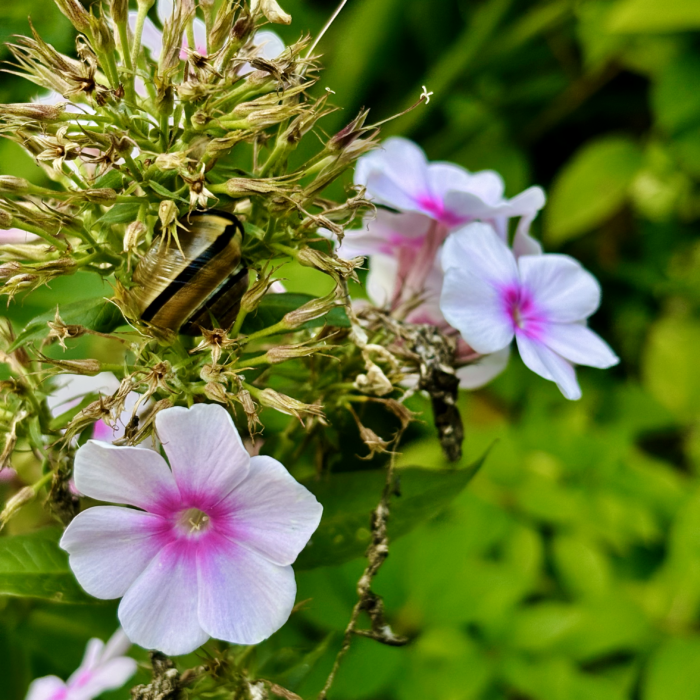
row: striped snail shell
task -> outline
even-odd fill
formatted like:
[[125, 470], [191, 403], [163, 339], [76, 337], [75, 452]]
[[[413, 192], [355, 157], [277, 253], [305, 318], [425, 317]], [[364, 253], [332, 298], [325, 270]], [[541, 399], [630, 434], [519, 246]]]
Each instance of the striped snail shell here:
[[191, 215], [180, 220], [178, 230], [179, 246], [174, 239], [168, 240], [162, 233], [156, 236], [151, 247], [137, 265], [133, 277], [136, 286], [131, 290], [142, 320], [154, 326], [190, 335], [200, 335], [202, 327], [211, 330], [214, 326], [226, 329], [232, 326], [239, 312], [241, 299], [248, 287], [248, 270], [241, 262], [241, 251], [244, 230], [238, 218], [226, 212], [213, 210]]

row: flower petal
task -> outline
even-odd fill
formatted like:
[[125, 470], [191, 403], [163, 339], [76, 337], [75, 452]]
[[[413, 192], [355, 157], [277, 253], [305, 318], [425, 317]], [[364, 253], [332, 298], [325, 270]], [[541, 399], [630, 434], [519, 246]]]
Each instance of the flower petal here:
[[69, 553], [70, 566], [80, 584], [89, 594], [101, 599], [111, 599], [123, 596], [136, 579], [140, 576], [162, 547], [162, 535], [168, 528], [166, 521], [159, 516], [131, 509], [111, 506], [97, 506], [82, 512], [70, 523], [61, 540], [60, 546]]
[[430, 192], [438, 199], [443, 199], [447, 192], [451, 190], [455, 190], [468, 189], [473, 177], [466, 169], [451, 163], [436, 162], [430, 163], [427, 167], [427, 175]]
[[381, 254], [377, 254], [370, 257], [369, 270], [366, 281], [367, 294], [374, 305], [381, 308], [389, 305], [394, 297], [395, 288], [398, 272], [398, 268], [399, 262], [395, 257]]
[[551, 350], [543, 343], [533, 340], [522, 334], [517, 334], [517, 343], [519, 351], [524, 363], [533, 371], [546, 379], [553, 381], [557, 384], [563, 394], [567, 399], [574, 400], [580, 399], [581, 391], [577, 381], [575, 371], [571, 363]]
[[405, 210], [419, 210], [417, 198], [431, 194], [427, 174], [428, 163], [422, 149], [408, 139], [394, 137], [386, 140], [379, 149], [359, 159], [355, 171], [355, 184], [366, 186], [369, 196], [388, 205]]
[[117, 447], [107, 443], [90, 439], [86, 444], [80, 447], [75, 458], [74, 472], [76, 487], [80, 493], [101, 501], [133, 505], [154, 513], [163, 513], [180, 500], [179, 493], [172, 474], [163, 458], [153, 450], [137, 447]]
[[197, 560], [199, 583], [199, 618], [204, 629], [213, 637], [237, 644], [256, 644], [267, 638], [281, 627], [288, 619], [294, 604], [296, 588], [292, 566], [278, 566], [252, 551], [223, 538], [218, 538], [210, 547], [200, 549]]
[[595, 312], [600, 303], [601, 295], [600, 286], [596, 278], [582, 267], [579, 262], [569, 256], [558, 254], [526, 255], [519, 258], [518, 263], [523, 286], [530, 291], [539, 312], [544, 314], [548, 321], [558, 323], [569, 323], [583, 320]]
[[439, 306], [448, 323], [460, 331], [463, 338], [473, 349], [482, 354], [489, 354], [507, 347], [513, 339], [513, 322], [506, 311], [503, 300], [503, 290], [518, 285], [518, 274], [515, 260], [511, 252], [490, 226], [478, 222], [465, 227], [449, 236], [443, 248], [442, 263], [446, 273]]
[[[124, 595], [118, 610], [119, 619], [127, 635], [131, 641], [147, 649], [156, 649], [168, 655], [181, 655], [195, 650], [210, 637], [202, 628], [198, 620], [197, 610], [198, 588], [195, 549], [182, 542], [175, 542], [162, 549], [147, 568]], [[231, 591], [223, 595], [231, 595]]]
[[172, 16], [174, 9], [174, 4], [173, 0], [158, 0], [157, 5], [157, 14], [159, 19], [162, 25]]
[[258, 55], [269, 60], [276, 58], [287, 48], [281, 38], [273, 31], [269, 30], [260, 30], [254, 34], [252, 41], [255, 46], [259, 47]]
[[197, 507], [214, 506], [248, 475], [250, 458], [228, 412], [223, 407], [212, 404], [198, 404], [189, 409], [182, 407], [169, 408], [158, 413], [155, 421], [158, 435], [163, 445], [185, 505], [192, 499], [197, 500]]
[[133, 676], [137, 669], [136, 660], [126, 657], [121, 657], [110, 660], [91, 671], [76, 679], [75, 685], [69, 682], [70, 692], [69, 696], [70, 700], [91, 700], [108, 690], [113, 690], [121, 687]]
[[460, 388], [467, 389], [476, 389], [485, 385], [501, 373], [506, 367], [508, 363], [510, 355], [510, 346], [501, 350], [481, 357], [480, 359], [473, 363], [457, 369], [456, 374], [460, 381]]
[[205, 23], [200, 18], [195, 18], [193, 22], [193, 31], [195, 43], [194, 50], [203, 56], [207, 56], [207, 50], [208, 46], [207, 39], [207, 32]]
[[228, 496], [227, 501], [232, 513], [229, 523], [233, 530], [232, 539], [257, 552], [278, 565], [291, 565], [319, 525], [323, 509], [312, 493], [294, 479], [281, 463], [269, 456], [255, 456], [250, 460], [250, 471], [246, 479]]
[[546, 329], [544, 341], [549, 348], [569, 361], [579, 365], [585, 365], [603, 369], [611, 367], [619, 363], [619, 359], [605, 341], [583, 324], [575, 323], [571, 324], [549, 324]]
[[62, 697], [65, 697], [66, 689], [66, 683], [56, 676], [46, 676], [34, 680], [30, 685], [26, 696], [26, 700], [61, 700]]

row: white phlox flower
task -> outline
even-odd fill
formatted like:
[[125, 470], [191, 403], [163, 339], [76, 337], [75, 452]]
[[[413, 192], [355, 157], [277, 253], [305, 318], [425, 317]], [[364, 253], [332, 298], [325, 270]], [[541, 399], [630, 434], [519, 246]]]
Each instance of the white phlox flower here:
[[76, 454], [74, 472], [78, 490], [96, 500], [122, 504], [133, 507], [96, 506], [83, 511], [70, 523], [61, 541], [77, 580], [89, 594], [102, 599], [122, 598], [117, 615], [131, 642], [172, 655], [190, 653], [212, 636], [232, 643], [251, 645], [266, 639], [288, 620], [297, 594], [292, 564], [320, 523], [322, 507], [311, 493], [294, 479], [281, 463], [268, 456], [249, 457], [228, 412], [219, 405], [198, 404], [191, 408], [175, 407], [157, 413], [155, 425], [170, 465], [157, 452], [139, 447], [118, 447], [90, 439]]
[[570, 256], [556, 254], [524, 255], [516, 257], [489, 224], [473, 223], [449, 235], [442, 252], [442, 263], [445, 275], [440, 302], [442, 313], [450, 325], [456, 328], [468, 345], [480, 354], [495, 353], [509, 347], [514, 338], [524, 363], [537, 374], [556, 383], [566, 398], [578, 399], [581, 395], [574, 368], [576, 364], [606, 369], [618, 363], [618, 358], [607, 344], [586, 326], [586, 319], [596, 311], [600, 303], [601, 291], [597, 280]]
[[55, 676], [48, 676], [36, 679], [31, 683], [25, 700], [91, 700], [106, 691], [120, 688], [133, 676], [137, 667], [136, 661], [124, 655], [132, 645], [120, 627], [106, 644], [102, 640], [94, 638], [89, 641], [80, 667], [65, 681]]

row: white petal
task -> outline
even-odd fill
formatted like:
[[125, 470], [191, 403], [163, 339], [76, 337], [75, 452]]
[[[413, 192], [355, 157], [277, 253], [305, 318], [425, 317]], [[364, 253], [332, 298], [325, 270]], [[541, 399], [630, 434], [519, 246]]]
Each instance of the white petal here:
[[158, 0], [157, 5], [157, 14], [162, 24], [172, 16], [174, 8], [174, 4], [173, 0]]
[[537, 186], [532, 186], [508, 201], [507, 208], [507, 216], [523, 216], [533, 215], [544, 207], [546, 200], [546, 196], [543, 189]]
[[465, 227], [451, 234], [445, 243], [442, 256], [442, 264], [446, 273], [439, 307], [448, 323], [459, 331], [466, 342], [479, 353], [488, 354], [501, 350], [509, 345], [513, 337], [513, 321], [509, 316], [503, 302], [503, 290], [518, 285], [517, 265], [511, 252], [489, 225], [477, 223]]
[[513, 252], [516, 258], [526, 255], [541, 255], [543, 251], [541, 244], [530, 235], [530, 226], [534, 217], [530, 216], [523, 216], [519, 221], [513, 243]]
[[207, 33], [205, 24], [200, 18], [195, 18], [193, 22], [193, 31], [195, 43], [194, 51], [195, 49], [200, 55], [205, 56], [207, 55]]
[[398, 270], [398, 260], [390, 255], [372, 255], [369, 261], [369, 271], [366, 282], [366, 287], [368, 295], [373, 304], [378, 307], [384, 307], [390, 304], [394, 294]]
[[254, 34], [252, 41], [254, 45], [260, 47], [258, 55], [268, 60], [276, 58], [284, 51], [286, 47], [283, 41], [274, 31], [268, 30], [260, 30]]
[[104, 649], [104, 643], [101, 639], [95, 638], [91, 638], [88, 642], [80, 667], [73, 673], [69, 679], [69, 683], [82, 672], [94, 668], [99, 663], [100, 657]]
[[111, 599], [123, 596], [129, 587], [140, 576], [162, 547], [160, 536], [169, 529], [167, 522], [159, 516], [127, 508], [108, 506], [97, 506], [83, 511], [70, 523], [61, 540], [60, 546], [68, 552], [70, 566], [82, 587], [90, 594], [101, 599]]
[[528, 255], [520, 257], [518, 261], [522, 284], [532, 295], [539, 314], [543, 314], [548, 321], [558, 323], [569, 323], [583, 320], [595, 312], [600, 303], [601, 295], [600, 285], [594, 276], [585, 270], [578, 261], [566, 255], [554, 254]]
[[456, 374], [460, 381], [460, 388], [467, 389], [476, 389], [485, 385], [501, 373], [506, 367], [508, 363], [510, 355], [510, 346], [494, 353], [483, 356], [478, 361], [463, 367], [457, 369]]
[[198, 620], [197, 609], [198, 592], [197, 571], [194, 549], [186, 547], [182, 542], [175, 542], [163, 548], [149, 566], [127, 591], [120, 604], [118, 615], [125, 632], [131, 641], [147, 649], [155, 649], [169, 655], [185, 654], [195, 650], [210, 637], [202, 628]]
[[472, 176], [466, 169], [451, 163], [436, 162], [430, 163], [427, 167], [427, 174], [430, 192], [439, 199], [443, 199], [447, 192], [451, 190], [467, 189], [472, 180]]
[[105, 646], [101, 659], [102, 662], [124, 655], [128, 651], [131, 646], [131, 641], [130, 641], [121, 627], [119, 627], [108, 641]]
[[[485, 202], [492, 205], [495, 205], [503, 201], [503, 196], [505, 188], [503, 179], [497, 172], [489, 170], [484, 170], [472, 174], [466, 189], [471, 192], [477, 195]], [[451, 189], [459, 189], [456, 186]]]
[[580, 365], [585, 365], [603, 369], [611, 367], [619, 363], [619, 359], [605, 341], [583, 324], [576, 323], [572, 324], [551, 324], [547, 326], [544, 342], [555, 352], [571, 362]]
[[120, 381], [110, 372], [103, 372], [94, 376], [76, 375], [69, 374], [61, 375], [57, 383], [57, 387], [47, 399], [48, 406], [54, 417], [72, 406], [77, 404], [86, 394], [94, 393], [106, 396], [114, 394], [119, 389]]
[[70, 689], [69, 700], [92, 700], [108, 690], [113, 690], [121, 687], [133, 676], [137, 669], [136, 661], [126, 657], [120, 657], [108, 661], [87, 674], [75, 685], [69, 684]]
[[74, 469], [75, 483], [79, 492], [97, 500], [132, 505], [156, 513], [160, 513], [167, 509], [171, 504], [179, 502], [180, 496], [174, 479], [166, 463], [160, 455], [152, 450], [138, 447], [117, 447], [105, 442], [90, 440], [80, 447], [76, 455]]
[[407, 139], [394, 137], [384, 142], [379, 150], [362, 157], [358, 161], [355, 173], [355, 183], [366, 186], [369, 195], [376, 200], [399, 209], [416, 210], [416, 198], [430, 195], [430, 190], [427, 173], [428, 162], [422, 150], [415, 144]]
[[201, 549], [198, 554], [199, 589], [199, 617], [203, 628], [213, 637], [237, 644], [256, 644], [267, 638], [281, 627], [288, 619], [294, 604], [296, 588], [292, 566], [279, 566], [253, 552], [222, 538], [216, 547]]
[[223, 407], [212, 404], [198, 404], [189, 409], [182, 407], [169, 408], [158, 413], [155, 420], [157, 433], [163, 445], [184, 502], [193, 499], [197, 499], [197, 507], [214, 506], [248, 475], [250, 457], [243, 445], [241, 438], [229, 414]]
[[519, 351], [524, 362], [530, 369], [546, 379], [553, 381], [557, 384], [563, 394], [567, 399], [576, 400], [581, 397], [581, 391], [576, 378], [575, 370], [570, 363], [543, 344], [528, 338], [522, 334], [518, 334], [516, 338]]
[[280, 462], [268, 456], [256, 456], [250, 460], [250, 471], [246, 479], [227, 498], [233, 514], [230, 521], [234, 531], [233, 539], [279, 565], [291, 565], [319, 525], [323, 509], [312, 493], [294, 479]]
[[8, 229], [0, 230], [0, 244], [23, 244], [28, 243], [39, 238], [38, 235], [16, 228], [12, 228]]
[[66, 685], [64, 681], [55, 676], [46, 676], [34, 680], [30, 685], [27, 693], [26, 700], [62, 700], [66, 691]]

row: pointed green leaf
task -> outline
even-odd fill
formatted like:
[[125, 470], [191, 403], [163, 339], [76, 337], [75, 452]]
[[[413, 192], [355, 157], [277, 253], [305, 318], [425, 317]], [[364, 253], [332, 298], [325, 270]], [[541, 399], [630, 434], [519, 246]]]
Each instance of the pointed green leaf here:
[[4, 595], [48, 599], [58, 602], [70, 603], [83, 602], [94, 602], [96, 601], [82, 590], [69, 567], [67, 553], [60, 549], [58, 544], [61, 534], [59, 528], [47, 528], [29, 534], [10, 536], [0, 538], [0, 595]]

